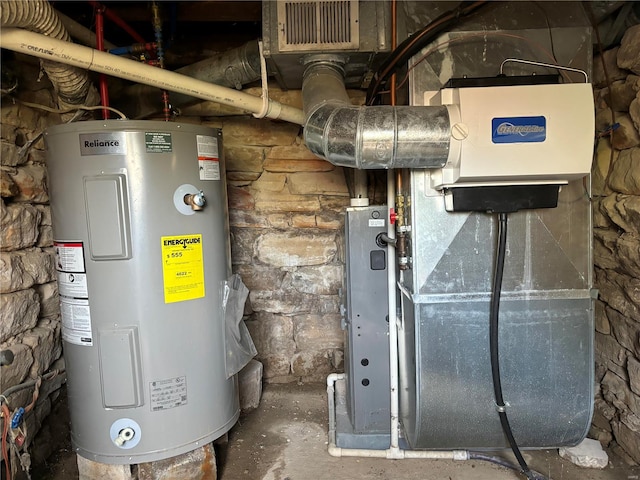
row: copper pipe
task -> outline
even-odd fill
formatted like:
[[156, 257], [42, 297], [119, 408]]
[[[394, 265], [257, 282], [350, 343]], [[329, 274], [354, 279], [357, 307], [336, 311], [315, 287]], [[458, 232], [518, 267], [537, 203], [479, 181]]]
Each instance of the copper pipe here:
[[[396, 229], [396, 248], [399, 270], [405, 270], [408, 268], [407, 247], [405, 223], [405, 195], [403, 191], [402, 179], [403, 169], [395, 170], [396, 178]], [[391, 5], [391, 35], [392, 51], [396, 50], [397, 42], [397, 0], [392, 0]], [[393, 107], [397, 102], [396, 74], [391, 75], [390, 96], [390, 102]]]
[[[392, 0], [391, 5], [391, 15], [392, 19], [391, 26], [391, 45], [392, 43], [391, 50], [394, 51], [397, 45], [397, 0]], [[394, 106], [396, 105], [396, 74], [394, 73], [391, 78], [390, 99], [391, 105]]]

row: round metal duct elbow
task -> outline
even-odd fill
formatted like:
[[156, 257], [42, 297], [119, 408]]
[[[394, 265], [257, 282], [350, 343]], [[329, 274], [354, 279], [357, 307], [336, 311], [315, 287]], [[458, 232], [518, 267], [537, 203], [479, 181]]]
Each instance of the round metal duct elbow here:
[[446, 164], [449, 152], [450, 124], [448, 109], [443, 106], [352, 106], [345, 87], [343, 65], [346, 58], [327, 55], [315, 55], [308, 58], [303, 81], [302, 93], [306, 121], [304, 130], [305, 142], [312, 152], [336, 165], [361, 169], [418, 168], [440, 168]]
[[450, 139], [450, 123], [448, 109], [443, 106], [350, 106], [343, 103], [327, 101], [314, 109], [308, 114], [304, 130], [305, 141], [309, 149], [315, 154], [336, 165], [361, 169], [425, 168], [441, 168], [446, 164], [449, 153]]

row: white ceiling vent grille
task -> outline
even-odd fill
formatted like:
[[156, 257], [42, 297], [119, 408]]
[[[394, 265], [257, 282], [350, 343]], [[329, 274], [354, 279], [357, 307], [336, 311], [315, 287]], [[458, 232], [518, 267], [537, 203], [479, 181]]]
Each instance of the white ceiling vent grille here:
[[359, 49], [359, 35], [358, 2], [346, 0], [323, 1], [319, 0], [287, 0], [278, 2], [279, 51], [285, 52], [317, 50], [328, 51]]

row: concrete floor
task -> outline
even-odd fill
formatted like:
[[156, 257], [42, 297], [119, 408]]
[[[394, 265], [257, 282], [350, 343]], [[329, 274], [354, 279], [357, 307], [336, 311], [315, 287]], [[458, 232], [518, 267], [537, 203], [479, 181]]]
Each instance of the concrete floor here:
[[[334, 458], [327, 454], [327, 410], [326, 393], [323, 385], [269, 385], [265, 390], [260, 408], [244, 417], [232, 431], [226, 449], [220, 452], [219, 459], [220, 480], [314, 480], [355, 479], [398, 480], [402, 479], [443, 480], [506, 480], [523, 478], [515, 472], [489, 463], [474, 461], [463, 462], [420, 460], [398, 460], [343, 458]], [[632, 469], [623, 465], [619, 459], [610, 457], [610, 466], [603, 470], [582, 469], [557, 456], [557, 451], [526, 452], [525, 457], [532, 468], [556, 480], [640, 480], [640, 468]]]
[[[524, 478], [513, 471], [484, 462], [472, 461], [463, 462], [422, 460], [405, 460], [395, 461], [379, 459], [335, 458], [327, 454], [327, 407], [325, 387], [321, 385], [267, 385], [259, 408], [241, 418], [237, 425], [231, 430], [228, 443], [217, 448], [218, 480], [392, 480], [516, 480]], [[553, 451], [526, 452], [525, 456], [531, 467], [554, 480], [640, 480], [640, 468], [629, 468], [619, 459], [610, 454], [610, 465], [604, 470], [582, 469], [561, 458]], [[44, 467], [33, 472], [32, 480], [76, 480], [78, 476], [75, 456], [67, 440]]]

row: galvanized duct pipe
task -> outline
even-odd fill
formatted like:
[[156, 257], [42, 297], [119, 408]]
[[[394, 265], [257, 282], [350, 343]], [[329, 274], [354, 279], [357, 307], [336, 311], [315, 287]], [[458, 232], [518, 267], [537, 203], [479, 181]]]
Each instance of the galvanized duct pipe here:
[[[90, 30], [66, 15], [59, 11], [55, 10], [56, 15], [70, 36], [80, 43], [88, 46], [92, 48], [96, 48], [97, 44], [96, 34]], [[108, 50], [116, 47], [116, 45], [104, 39], [104, 47]]]
[[[260, 55], [258, 41], [254, 40], [242, 46], [182, 68], [176, 70], [176, 73], [221, 86], [241, 89], [243, 85], [259, 80], [261, 76]], [[161, 109], [158, 90], [145, 85], [135, 85], [126, 89], [118, 102], [117, 107], [125, 112], [135, 107], [135, 112], [128, 112], [131, 118], [143, 118], [157, 112]], [[198, 100], [193, 96], [173, 92], [171, 96], [171, 107], [179, 107]]]
[[336, 165], [361, 169], [418, 168], [440, 168], [446, 164], [449, 153], [450, 129], [449, 113], [446, 107], [434, 106], [421, 107], [411, 106], [352, 106], [346, 91], [344, 81], [343, 60], [335, 56], [317, 55], [308, 59], [303, 81], [302, 92], [306, 122], [304, 130], [305, 142], [312, 152]]
[[[49, 37], [70, 42], [70, 37], [48, 1], [44, 0], [1, 0], [0, 5], [0, 24], [2, 28], [11, 27], [19, 27], [43, 34]], [[99, 101], [99, 95], [89, 79], [88, 72], [84, 70], [48, 60], [42, 60], [42, 67], [50, 80], [58, 97], [58, 103], [61, 109], [71, 108], [78, 105], [96, 105]]]

